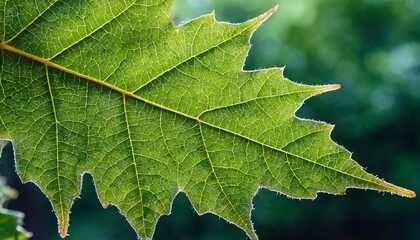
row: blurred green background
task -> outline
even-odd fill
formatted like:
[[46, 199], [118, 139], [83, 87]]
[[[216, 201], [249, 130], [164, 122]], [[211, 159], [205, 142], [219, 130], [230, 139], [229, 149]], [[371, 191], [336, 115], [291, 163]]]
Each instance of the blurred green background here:
[[[286, 65], [285, 76], [296, 82], [316, 85], [321, 84], [337, 83], [343, 85], [340, 90], [312, 98], [296, 113], [300, 117], [325, 121], [336, 125], [332, 135], [333, 140], [353, 152], [353, 158], [369, 171], [395, 184], [420, 192], [420, 0], [343, 0], [339, 1], [315, 0], [228, 0], [176, 0], [172, 17], [176, 25], [215, 9], [217, 19], [222, 21], [239, 22], [255, 17], [279, 3], [279, 9], [251, 38], [253, 46], [243, 69], [255, 69]], [[420, 239], [420, 198], [411, 199], [370, 191], [349, 189], [346, 196], [336, 196], [320, 193], [316, 200], [294, 200], [262, 189], [254, 199], [253, 222], [261, 239]], [[134, 232], [115, 207], [103, 210], [96, 197], [91, 177], [85, 174], [81, 198], [75, 201], [72, 209], [68, 239], [136, 239]], [[199, 217], [193, 210], [186, 196], [180, 193], [173, 204], [172, 215], [162, 217], [158, 224], [154, 239], [247, 239], [241, 230], [219, 218], [209, 214]], [[58, 239], [56, 220], [48, 201], [33, 184], [21, 185], [12, 165], [12, 150], [9, 144], [2, 156], [1, 173], [7, 177], [11, 186], [19, 190], [21, 197], [9, 203], [9, 208], [26, 212], [25, 228], [34, 234], [33, 239]]]

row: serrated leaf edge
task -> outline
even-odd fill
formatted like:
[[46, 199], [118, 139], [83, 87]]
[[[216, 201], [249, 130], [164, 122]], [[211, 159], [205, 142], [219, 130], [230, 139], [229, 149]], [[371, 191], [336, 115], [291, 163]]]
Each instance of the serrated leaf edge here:
[[[0, 48], [44, 64], [47, 72], [47, 79], [53, 106], [56, 123], [58, 123], [55, 110], [53, 98], [51, 92], [51, 88], [48, 75], [48, 68], [50, 67], [89, 81], [111, 89], [122, 94], [125, 108], [125, 98], [128, 96], [153, 106], [179, 115], [196, 121], [199, 125], [201, 130], [202, 124], [227, 132], [270, 148], [273, 148], [249, 138], [203, 121], [199, 118], [201, 114], [212, 111], [213, 109], [207, 110], [199, 114], [197, 117], [191, 116], [148, 100], [135, 94], [137, 92], [143, 87], [166, 72], [171, 70], [183, 62], [163, 72], [162, 74], [152, 79], [133, 91], [129, 92], [116, 86], [87, 75], [83, 74], [51, 62], [52, 59], [70, 47], [68, 47], [52, 57], [47, 59], [39, 57], [30, 53], [25, 52], [7, 44], [27, 28], [25, 27], [9, 40], [0, 42]], [[321, 121], [310, 120], [297, 117], [296, 113], [307, 99], [322, 93], [339, 89], [341, 85], [333, 84], [332, 85], [314, 86], [312, 87], [317, 87], [310, 91], [314, 93], [313, 95], [305, 99], [298, 108], [294, 111], [294, 117], [302, 121], [309, 121], [327, 125], [330, 126], [329, 137], [334, 144], [348, 152], [349, 151], [331, 139], [331, 133], [334, 127], [334, 126]], [[412, 198], [416, 197], [416, 195], [413, 191], [390, 184], [385, 182], [383, 186], [393, 190], [396, 194], [407, 197]], [[252, 20], [258, 19], [257, 26], [261, 25], [264, 22], [276, 11], [279, 5], [277, 4], [267, 12]], [[67, 219], [66, 223], [61, 224], [59, 223], [59, 229], [60, 235], [63, 239], [67, 234], [67, 228], [69, 219], [65, 217], [63, 211], [61, 214], [62, 219]], [[244, 230], [250, 239], [258, 239], [257, 235], [256, 235], [252, 225], [251, 226], [252, 229], [246, 229], [234, 223], [233, 224]], [[275, 150], [298, 157], [306, 161], [319, 165], [320, 164], [293, 154], [280, 149], [275, 148]], [[260, 189], [264, 189], [267, 187], [259, 186], [252, 197], [250, 202], [251, 210], [254, 209], [252, 202], [253, 199]], [[180, 191], [178, 191], [171, 200], [168, 216], [172, 209], [173, 201]], [[84, 173], [88, 173], [93, 176], [91, 172], [85, 172], [81, 174], [80, 182], [81, 190]], [[194, 208], [195, 211], [200, 215], [207, 213], [211, 213], [217, 216], [217, 214], [210, 211], [200, 213]], [[315, 199], [318, 194], [324, 191], [316, 191], [315, 197], [306, 199]], [[80, 197], [80, 195], [75, 197], [70, 205], [70, 210], [75, 199]], [[199, 53], [187, 59], [184, 62], [195, 57], [202, 53]], [[361, 188], [353, 186], [347, 186], [344, 191], [349, 188]], [[252, 72], [264, 70], [260, 69], [258, 70], [247, 71], [241, 70], [244, 72]], [[52, 5], [59, 1], [54, 1], [44, 12], [48, 10]], [[101, 28], [109, 22], [107, 22], [100, 26], [94, 32]], [[284, 68], [269, 68], [272, 69], [279, 69], [282, 73]], [[270, 190], [284, 195], [284, 194], [278, 191], [270, 189]], [[14, 141], [10, 139], [1, 139], [0, 140], [6, 140], [12, 142]], [[188, 195], [185, 193], [191, 204], [192, 202]], [[33, 183], [38, 187], [39, 187], [34, 181], [27, 181]], [[213, 11], [210, 15], [214, 17], [215, 15]], [[307, 85], [300, 84], [292, 82], [295, 84], [305, 86]], [[111, 204], [116, 207], [122, 213], [118, 206]], [[34, 22], [37, 18], [31, 22], [30, 22], [28, 26]], [[282, 76], [284, 80], [291, 81], [286, 78]], [[129, 137], [131, 147], [133, 147], [131, 143], [131, 137]], [[250, 211], [249, 219], [251, 219], [251, 215], [252, 211]], [[241, 221], [246, 225], [243, 219], [240, 217]], [[255, 30], [257, 29], [254, 29], [251, 34], [250, 39]], [[367, 181], [366, 179], [359, 178], [360, 180]], [[222, 22], [215, 19], [218, 23], [224, 23]], [[225, 219], [228, 223], [233, 223], [226, 219]], [[156, 219], [158, 220], [163, 215], [161, 215]], [[136, 164], [135, 158], [133, 160], [134, 164]], [[127, 127], [129, 134], [130, 135], [129, 127]], [[177, 27], [185, 25], [183, 23]], [[301, 200], [306, 198], [297, 198]], [[87, 35], [87, 36], [91, 35], [93, 32]], [[232, 37], [232, 38], [240, 34], [240, 33]], [[326, 165], [322, 167], [328, 168]], [[215, 176], [218, 182], [218, 179], [216, 175]], [[286, 195], [288, 197], [295, 198], [290, 196]], [[56, 132], [58, 135], [58, 128]], [[57, 172], [58, 170], [58, 163], [57, 165]], [[327, 192], [330, 194], [335, 194], [333, 193]], [[232, 204], [233, 209], [236, 210]], [[221, 106], [216, 109], [222, 108]], [[212, 172], [215, 174], [214, 169]], [[202, 138], [204, 134], [201, 134]], [[213, 164], [211, 164], [211, 165], [213, 169]], [[360, 189], [366, 189], [365, 187]], [[352, 154], [349, 152], [351, 157]], [[204, 138], [203, 143], [205, 142]], [[219, 185], [223, 190], [224, 189]], [[152, 234], [153, 235], [155, 228]], [[127, 125], [128, 121], [126, 121]], [[338, 170], [332, 169], [336, 171]], [[351, 176], [356, 178], [355, 176]], [[133, 229], [135, 229], [133, 225]]]

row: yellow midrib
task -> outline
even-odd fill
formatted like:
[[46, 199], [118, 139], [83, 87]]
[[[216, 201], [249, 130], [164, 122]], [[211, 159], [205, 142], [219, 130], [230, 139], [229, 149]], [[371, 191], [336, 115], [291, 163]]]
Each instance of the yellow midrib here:
[[[360, 180], [374, 184], [385, 188], [398, 194], [412, 198], [416, 196], [416, 195], [413, 191], [398, 187], [394, 185], [380, 181], [380, 183], [374, 181], [349, 174], [321, 164], [314, 161], [284, 150], [259, 142], [258, 141], [223, 128], [204, 121], [197, 117], [192, 116], [151, 101], [116, 86], [87, 75], [75, 71], [54, 63], [48, 60], [15, 48], [2, 41], [0, 44], [0, 48], [14, 53], [34, 60], [44, 64], [49, 67], [51, 67], [84, 79], [89, 81], [109, 88], [125, 96], [128, 96], [141, 101], [152, 106], [171, 112], [195, 121], [197, 122], [226, 132], [258, 144], [271, 149], [282, 152], [285, 154], [299, 158], [306, 161], [320, 166]], [[323, 89], [318, 88], [313, 90], [316, 92], [321, 92], [331, 90], [338, 89], [339, 85], [328, 85]]]

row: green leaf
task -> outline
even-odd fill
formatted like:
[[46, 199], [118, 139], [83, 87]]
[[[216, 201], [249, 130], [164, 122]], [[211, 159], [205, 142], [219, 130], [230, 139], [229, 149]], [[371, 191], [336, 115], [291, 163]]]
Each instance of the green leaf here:
[[184, 191], [199, 214], [211, 212], [242, 228], [251, 239], [257, 239], [250, 217], [253, 197], [260, 188], [266, 188], [294, 198], [315, 198], [318, 191], [343, 194], [348, 187], [376, 189], [414, 198], [414, 192], [387, 183], [367, 173], [351, 159], [349, 152], [331, 141], [329, 135], [333, 126], [323, 123], [295, 118], [294, 113], [305, 99], [323, 92], [338, 89], [339, 85], [319, 86], [308, 86], [293, 83], [283, 77], [281, 68], [243, 72], [242, 66], [249, 49], [249, 39], [253, 32], [275, 11], [276, 7], [256, 18], [241, 24], [233, 24], [215, 21], [214, 14], [206, 15], [180, 26], [174, 27], [170, 20], [171, 1], [165, 0], [42, 1], [36, 0], [21, 2], [1, 0], [1, 17], [0, 137], [13, 142], [18, 173], [24, 182], [31, 181], [38, 185], [49, 199], [57, 216], [61, 236], [66, 237], [71, 204], [80, 193], [83, 173], [92, 173], [100, 201], [104, 207], [112, 204], [118, 207], [141, 238], [152, 237], [158, 218], [170, 212], [172, 201], [178, 192]]
[[22, 228], [21, 224], [24, 216], [23, 213], [15, 211], [5, 209], [0, 207], [0, 239], [5, 240], [22, 240], [29, 239], [32, 235]]
[[[3, 208], [3, 204], [7, 201], [11, 199], [15, 199], [18, 194], [15, 190], [7, 186], [4, 178], [0, 176], [0, 239], [5, 240], [23, 240], [28, 239], [33, 235], [28, 232], [21, 226], [25, 215], [21, 212], [10, 210]], [[0, 152], [2, 147], [1, 142], [0, 143]]]

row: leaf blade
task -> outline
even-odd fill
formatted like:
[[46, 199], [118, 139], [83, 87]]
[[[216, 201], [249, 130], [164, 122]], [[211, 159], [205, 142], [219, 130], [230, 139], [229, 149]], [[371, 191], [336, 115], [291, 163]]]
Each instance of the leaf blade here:
[[[68, 23], [67, 18], [72, 19], [72, 11], [82, 14], [86, 9], [79, 7], [65, 13], [60, 27], [40, 22], [42, 14], [24, 29], [19, 30], [16, 38], [1, 42], [2, 56], [2, 92], [0, 136], [14, 141], [18, 170], [24, 181], [33, 180], [49, 198], [58, 217], [61, 237], [67, 235], [68, 217], [72, 202], [80, 193], [81, 174], [89, 171], [94, 177], [99, 198], [104, 207], [110, 204], [116, 205], [141, 237], [152, 237], [159, 216], [170, 213], [170, 205], [177, 192], [185, 190], [198, 213], [212, 212], [244, 229], [251, 239], [257, 238], [250, 219], [253, 197], [257, 188], [264, 187], [298, 198], [314, 198], [319, 190], [340, 194], [349, 186], [385, 190], [412, 197], [415, 193], [384, 182], [365, 172], [349, 158], [350, 154], [330, 141], [331, 126], [297, 119], [293, 113], [308, 97], [337, 88], [337, 85], [314, 87], [295, 84], [285, 80], [278, 68], [244, 73], [241, 64], [249, 48], [249, 38], [255, 29], [275, 11], [276, 7], [261, 16], [242, 24], [218, 23], [211, 14], [176, 28], [172, 26], [168, 17], [170, 1], [153, 1], [145, 6], [134, 2], [112, 2], [121, 6], [98, 21], [94, 15], [89, 19], [96, 25], [84, 26], [90, 29], [75, 37], [62, 34], [39, 41], [32, 41], [34, 45], [24, 45], [41, 26], [51, 32], [77, 24], [78, 18]], [[47, 20], [66, 7], [65, 3], [58, 3], [44, 12]], [[146, 16], [146, 25], [139, 24], [133, 16]], [[338, 163], [332, 154], [340, 155], [344, 163]], [[316, 169], [310, 179], [305, 176], [311, 169]], [[352, 170], [363, 177], [359, 180]], [[16, 86], [16, 79], [23, 82]]]

